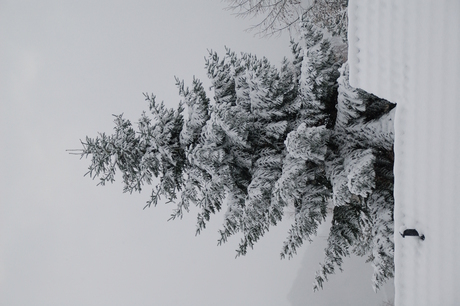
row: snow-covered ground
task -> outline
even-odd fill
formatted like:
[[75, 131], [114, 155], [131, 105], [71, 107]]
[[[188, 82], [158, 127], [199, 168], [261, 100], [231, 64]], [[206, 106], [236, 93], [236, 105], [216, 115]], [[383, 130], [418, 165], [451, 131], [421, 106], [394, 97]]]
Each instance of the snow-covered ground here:
[[[395, 273], [396, 306], [421, 305], [460, 305], [460, 292], [457, 279], [460, 274], [460, 227], [457, 223], [460, 216], [460, 200], [456, 194], [460, 189], [460, 34], [460, 0], [433, 0], [429, 1], [409, 0], [349, 0], [349, 40], [350, 84], [397, 103], [395, 123]], [[403, 238], [397, 231], [402, 226], [416, 229], [427, 237], [424, 241], [414, 237]]]

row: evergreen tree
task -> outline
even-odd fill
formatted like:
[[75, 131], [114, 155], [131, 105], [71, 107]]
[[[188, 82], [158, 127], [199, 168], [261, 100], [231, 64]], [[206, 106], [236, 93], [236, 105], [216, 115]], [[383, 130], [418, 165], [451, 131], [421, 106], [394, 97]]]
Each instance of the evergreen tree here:
[[[92, 178], [99, 177], [101, 185], [114, 181], [116, 169], [122, 173], [125, 192], [141, 191], [144, 184], [155, 185], [146, 206], [156, 205], [161, 198], [178, 203], [170, 218], [181, 218], [192, 204], [199, 208], [197, 219], [197, 234], [202, 231], [213, 214], [227, 206], [218, 243], [225, 243], [230, 236], [241, 232], [242, 238], [236, 255], [244, 255], [273, 226], [282, 220], [285, 210], [290, 208], [294, 213], [293, 223], [281, 251], [281, 257], [292, 257], [305, 240], [310, 241], [330, 210], [333, 217], [323, 264], [315, 279], [315, 289], [321, 288], [327, 277], [341, 267], [343, 258], [351, 254], [368, 257], [374, 268], [373, 284], [376, 289], [393, 274], [393, 199], [392, 146], [394, 134], [391, 126], [394, 113], [389, 103], [365, 92], [351, 87], [348, 82], [348, 67], [331, 43], [334, 38], [326, 31], [307, 21], [302, 23], [302, 40], [298, 43], [291, 42], [293, 60], [284, 59], [280, 69], [274, 68], [267, 59], [244, 53], [238, 55], [228, 49], [222, 58], [215, 52], [210, 52], [205, 65], [215, 95], [211, 102], [199, 79], [194, 79], [190, 88], [185, 86], [183, 81], [175, 80], [182, 100], [176, 110], [166, 108], [163, 103], [157, 104], [153, 95], [146, 95], [152, 117], [143, 113], [137, 124], [138, 131], [121, 115], [115, 117], [115, 131], [113, 135], [100, 134], [83, 142], [82, 156], [92, 156], [88, 173]], [[187, 117], [182, 114], [187, 105]]]

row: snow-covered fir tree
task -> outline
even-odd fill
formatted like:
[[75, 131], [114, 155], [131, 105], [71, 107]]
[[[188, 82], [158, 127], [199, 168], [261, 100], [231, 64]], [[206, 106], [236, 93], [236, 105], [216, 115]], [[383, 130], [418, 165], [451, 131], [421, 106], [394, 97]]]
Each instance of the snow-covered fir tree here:
[[376, 289], [393, 275], [393, 155], [392, 147], [394, 134], [392, 129], [393, 105], [365, 92], [351, 87], [348, 82], [348, 66], [335, 37], [311, 22], [306, 21], [301, 24], [302, 34], [301, 41], [291, 43], [293, 60], [285, 59], [278, 70], [267, 59], [244, 53], [239, 55], [228, 49], [222, 57], [211, 51], [206, 60], [206, 69], [215, 96], [209, 99], [200, 80], [194, 79], [190, 87], [186, 87], [183, 81], [176, 80], [181, 100], [176, 110], [166, 108], [163, 103], [158, 104], [153, 95], [146, 95], [151, 115], [142, 114], [135, 129], [129, 120], [116, 115], [114, 135], [100, 134], [83, 142], [82, 156], [92, 156], [88, 174], [94, 178], [99, 177], [101, 185], [114, 180], [117, 169], [122, 173], [125, 192], [140, 191], [146, 185], [152, 185], [152, 193], [146, 205], [156, 205], [162, 197], [178, 204], [171, 217], [180, 218], [193, 205], [199, 208], [197, 219], [197, 233], [202, 231], [213, 214], [225, 208], [224, 222], [220, 231], [219, 243], [224, 243], [232, 234], [241, 233], [242, 237], [236, 255], [244, 255], [273, 226], [280, 222], [287, 209], [293, 211], [292, 225], [281, 250], [281, 257], [292, 257], [303, 243], [313, 239], [319, 226], [331, 212], [332, 220], [324, 261], [316, 275], [315, 288], [321, 288], [329, 275], [341, 268], [343, 258], [351, 254], [368, 257], [374, 268], [373, 284]]

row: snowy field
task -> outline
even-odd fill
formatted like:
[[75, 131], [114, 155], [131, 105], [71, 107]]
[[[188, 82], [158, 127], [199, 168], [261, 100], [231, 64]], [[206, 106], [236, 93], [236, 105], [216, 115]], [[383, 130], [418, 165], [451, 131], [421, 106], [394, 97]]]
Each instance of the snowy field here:
[[[460, 305], [460, 294], [457, 278], [460, 273], [460, 228], [457, 224], [460, 214], [460, 207], [457, 192], [460, 188], [460, 125], [458, 121], [460, 114], [459, 96], [460, 92], [460, 0], [405, 1], [349, 0], [349, 40], [350, 84], [368, 91], [397, 104], [395, 123], [395, 285], [396, 294], [395, 304], [399, 306], [420, 305]], [[401, 227], [414, 228], [427, 237], [424, 241], [415, 237], [403, 237], [397, 232]]]

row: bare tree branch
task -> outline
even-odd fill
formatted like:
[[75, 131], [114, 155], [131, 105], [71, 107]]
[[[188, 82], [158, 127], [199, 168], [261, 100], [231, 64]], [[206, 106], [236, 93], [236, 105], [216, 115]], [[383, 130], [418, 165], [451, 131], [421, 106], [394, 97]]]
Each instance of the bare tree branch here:
[[[262, 20], [248, 29], [248, 31], [252, 31], [257, 30], [256, 35], [263, 36], [272, 36], [276, 34], [280, 34], [282, 31], [294, 28], [305, 10], [301, 0], [223, 0], [229, 3], [228, 10], [235, 11], [236, 16], [242, 18], [250, 17], [253, 18], [261, 16], [264, 16]], [[302, 2], [309, 2], [309, 0], [305, 0]]]
[[262, 20], [251, 26], [247, 31], [256, 31], [255, 35], [263, 37], [278, 35], [285, 30], [297, 32], [300, 20], [309, 20], [321, 27], [326, 29], [334, 35], [338, 35], [345, 41], [347, 40], [346, 33], [348, 20], [347, 12], [348, 0], [222, 0], [230, 4], [225, 8], [235, 12], [236, 17], [244, 18], [248, 17], [255, 18], [263, 16]]

